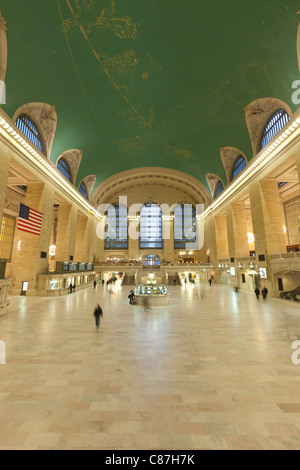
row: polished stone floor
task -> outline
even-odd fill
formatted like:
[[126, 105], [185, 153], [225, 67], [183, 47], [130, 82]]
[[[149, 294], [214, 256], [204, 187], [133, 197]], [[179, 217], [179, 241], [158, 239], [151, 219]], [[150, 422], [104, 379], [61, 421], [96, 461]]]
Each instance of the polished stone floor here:
[[[300, 338], [300, 305], [279, 300], [257, 301], [253, 293], [240, 293], [239, 297], [229, 288], [222, 286], [191, 285], [186, 287], [170, 287], [170, 306], [157, 307], [147, 312], [141, 307], [128, 305], [128, 287], [115, 286], [113, 295], [104, 287], [91, 288], [58, 298], [12, 298], [7, 313], [0, 317], [0, 339], [7, 344], [7, 365], [0, 365], [0, 449], [111, 449], [146, 450], [215, 449], [300, 449], [300, 366], [292, 363], [292, 343]], [[94, 327], [93, 310], [98, 301], [105, 312], [99, 331]]]

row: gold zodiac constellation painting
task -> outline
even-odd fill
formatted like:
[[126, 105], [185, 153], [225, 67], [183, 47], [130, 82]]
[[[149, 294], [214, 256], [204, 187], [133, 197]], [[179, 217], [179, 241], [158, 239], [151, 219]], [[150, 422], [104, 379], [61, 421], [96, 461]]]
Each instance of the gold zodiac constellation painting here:
[[134, 125], [138, 125], [139, 127], [150, 128], [153, 126], [155, 119], [154, 106], [150, 103], [144, 103], [137, 105], [134, 109], [129, 109], [128, 112], [119, 112], [119, 114], [123, 119], [129, 126]]
[[106, 74], [109, 80], [113, 83], [116, 88], [120, 90], [129, 98], [132, 94], [132, 88], [134, 79], [133, 77], [133, 73], [138, 62], [134, 50], [128, 50], [114, 57], [110, 57], [102, 55], [100, 55], [100, 60]]
[[115, 35], [121, 39], [135, 39], [137, 34], [137, 26], [130, 17], [126, 16], [121, 18], [114, 16], [116, 12], [115, 0], [110, 0], [111, 5], [110, 8], [104, 8], [96, 19], [93, 22], [88, 14], [89, 19], [87, 24], [83, 24], [83, 12], [89, 12], [95, 9], [95, 0], [75, 0], [75, 8], [73, 9], [70, 4], [69, 0], [66, 0], [73, 14], [73, 18], [65, 19], [62, 25], [62, 30], [65, 34], [70, 31], [72, 27], [79, 26], [84, 31], [86, 35], [90, 34], [95, 28], [104, 31], [112, 31]]
[[145, 72], [142, 75], [142, 79], [144, 80], [148, 80], [149, 77], [151, 72], [156, 72], [162, 69], [162, 66], [157, 63], [158, 62], [154, 60], [149, 53], [147, 53], [148, 62], [145, 68]]

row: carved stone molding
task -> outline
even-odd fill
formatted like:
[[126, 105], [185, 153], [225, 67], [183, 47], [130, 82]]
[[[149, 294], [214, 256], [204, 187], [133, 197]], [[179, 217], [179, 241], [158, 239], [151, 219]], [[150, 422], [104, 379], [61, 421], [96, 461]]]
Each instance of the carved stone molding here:
[[297, 52], [298, 58], [299, 70], [300, 72], [300, 22], [299, 24], [297, 38]]
[[2, 17], [2, 13], [0, 10], [0, 29], [5, 29], [3, 30], [7, 31], [7, 23], [3, 16]]
[[[219, 176], [214, 174], [209, 173], [209, 174], [206, 175], [206, 179], [213, 199], [215, 198], [215, 195], [217, 187], [218, 182], [221, 181], [223, 185], [223, 182]], [[225, 185], [224, 186], [225, 188]]]
[[[7, 29], [5, 20], [0, 11], [0, 81], [5, 82], [6, 73], [7, 69], [7, 37], [6, 33]], [[1, 100], [1, 95], [0, 98]]]
[[74, 186], [76, 181], [78, 171], [81, 161], [83, 153], [83, 150], [73, 149], [72, 150], [68, 150], [62, 153], [58, 158], [56, 162], [56, 165], [60, 159], [63, 158], [67, 163], [70, 171], [71, 181], [71, 182]]
[[[156, 200], [155, 194], [157, 190], [156, 188], [163, 187], [182, 191], [188, 199], [192, 199], [196, 205], [203, 203], [207, 208], [211, 202], [211, 197], [208, 189], [202, 183], [192, 176], [180, 171], [161, 167], [143, 167], [121, 172], [109, 178], [100, 184], [93, 193], [92, 199], [92, 203], [96, 208], [101, 204], [108, 202], [112, 196], [126, 194], [126, 189], [141, 187], [148, 187], [153, 188], [153, 200]], [[142, 203], [149, 202], [149, 194], [146, 201], [136, 201]]]
[[242, 151], [237, 148], [233, 147], [221, 147], [220, 150], [221, 159], [226, 173], [227, 181], [229, 183], [231, 182], [232, 178], [232, 174], [234, 165], [238, 158], [242, 156], [243, 157], [247, 160], [246, 156], [244, 155]]
[[45, 149], [45, 156], [50, 160], [51, 151], [53, 143], [56, 130], [57, 122], [57, 115], [55, 107], [45, 103], [29, 103], [20, 107], [15, 113], [13, 118], [15, 122], [20, 114], [24, 114], [31, 118], [38, 128], [41, 134], [43, 141]]
[[272, 116], [276, 111], [280, 109], [284, 109], [288, 113], [290, 117], [293, 115], [291, 108], [284, 102], [278, 99], [272, 98], [263, 98], [254, 101], [248, 105], [245, 109], [245, 117], [251, 141], [253, 152], [253, 156], [260, 152], [260, 147], [263, 131], [266, 125]]
[[81, 183], [84, 183], [85, 186], [87, 191], [88, 199], [89, 200], [90, 200], [93, 189], [96, 182], [96, 175], [89, 175], [82, 180], [79, 185], [79, 187]]

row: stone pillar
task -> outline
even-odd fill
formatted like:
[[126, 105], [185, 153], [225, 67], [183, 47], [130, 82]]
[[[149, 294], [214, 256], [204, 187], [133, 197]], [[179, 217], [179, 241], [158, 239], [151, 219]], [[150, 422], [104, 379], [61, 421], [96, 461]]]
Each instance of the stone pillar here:
[[36, 278], [37, 274], [46, 274], [48, 271], [48, 266], [49, 248], [51, 240], [52, 223], [53, 217], [54, 195], [54, 190], [50, 184], [38, 183], [32, 183], [27, 186], [27, 190], [25, 204], [31, 208], [41, 212], [43, 216], [41, 232], [40, 236], [28, 233], [22, 231], [18, 231], [18, 236], [20, 243], [20, 250], [18, 254], [15, 285], [12, 292], [17, 295], [21, 293], [22, 282], [25, 281], [29, 282], [27, 295], [36, 295]]
[[104, 216], [99, 222], [98, 220], [96, 227], [97, 247], [97, 253], [96, 257], [98, 262], [105, 262], [106, 260], [104, 247], [105, 239], [105, 229], [106, 221]]
[[300, 184], [300, 150], [297, 150], [296, 154], [295, 152], [296, 162], [298, 174], [298, 180]]
[[4, 155], [0, 154], [1, 163], [0, 168], [0, 226], [1, 228], [1, 224], [6, 197], [7, 191], [8, 179], [10, 164], [11, 158], [6, 155]]
[[236, 202], [227, 207], [226, 213], [227, 229], [228, 241], [229, 253], [229, 257], [235, 259], [240, 258], [249, 257], [249, 252], [247, 220], [247, 214], [245, 204]]
[[76, 234], [75, 251], [74, 262], [80, 262], [84, 263], [88, 261], [88, 236], [87, 232], [88, 224], [88, 217], [81, 213], [79, 213], [77, 219]]
[[90, 263], [94, 262], [97, 258], [97, 221], [91, 216], [89, 216], [88, 221], [87, 227], [88, 247], [88, 253], [87, 262], [91, 262]]
[[70, 204], [60, 204], [58, 214], [58, 219], [56, 241], [56, 253], [55, 257], [56, 261], [65, 262], [70, 261], [70, 257], [75, 255], [76, 230], [77, 226], [77, 209]]
[[163, 240], [163, 259], [167, 262], [173, 262], [174, 260], [174, 216], [162, 216], [162, 220]]
[[218, 261], [217, 253], [216, 238], [215, 221], [213, 215], [209, 215], [204, 222], [204, 246], [203, 250], [204, 254], [204, 258], [200, 260], [205, 263], [210, 263], [217, 267], [217, 259]]
[[129, 259], [139, 259], [139, 216], [128, 216], [129, 223], [128, 238], [128, 255]]
[[228, 259], [229, 257], [228, 239], [227, 230], [226, 216], [221, 215], [217, 215], [216, 217], [215, 215], [215, 228], [216, 240], [217, 254], [217, 258], [218, 260], [223, 259]]
[[5, 94], [5, 81], [7, 66], [7, 35], [6, 30], [7, 32], [6, 22], [0, 11], [0, 104], [5, 104], [6, 100], [5, 99], [6, 92]]
[[250, 197], [253, 228], [255, 240], [255, 248], [257, 260], [260, 255], [280, 254], [286, 252], [286, 240], [283, 228], [285, 224], [285, 219], [283, 207], [280, 199], [277, 180], [262, 180], [260, 183], [252, 184], [249, 190]]

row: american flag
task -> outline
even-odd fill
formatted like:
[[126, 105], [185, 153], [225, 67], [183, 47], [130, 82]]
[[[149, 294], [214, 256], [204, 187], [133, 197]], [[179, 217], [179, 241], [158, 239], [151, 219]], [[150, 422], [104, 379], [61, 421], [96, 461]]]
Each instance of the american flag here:
[[42, 222], [43, 214], [21, 203], [20, 206], [18, 224], [17, 228], [22, 231], [38, 235], [40, 235], [41, 231]]

